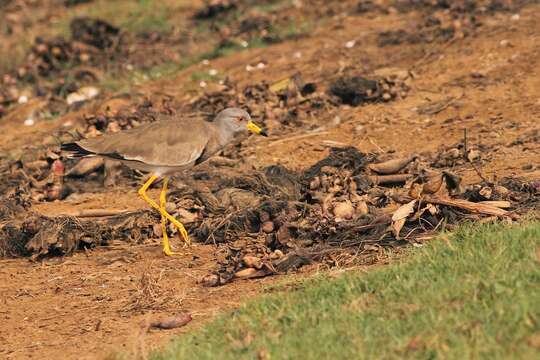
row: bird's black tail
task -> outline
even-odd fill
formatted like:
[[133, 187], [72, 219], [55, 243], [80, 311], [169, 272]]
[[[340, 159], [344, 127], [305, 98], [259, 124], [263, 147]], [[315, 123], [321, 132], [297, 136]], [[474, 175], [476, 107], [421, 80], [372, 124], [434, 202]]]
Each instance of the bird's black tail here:
[[81, 146], [74, 142], [70, 143], [67, 143], [61, 144], [61, 150], [67, 152], [69, 155], [69, 157], [77, 158], [82, 157], [88, 156], [95, 155], [95, 153], [87, 150], [81, 147]]

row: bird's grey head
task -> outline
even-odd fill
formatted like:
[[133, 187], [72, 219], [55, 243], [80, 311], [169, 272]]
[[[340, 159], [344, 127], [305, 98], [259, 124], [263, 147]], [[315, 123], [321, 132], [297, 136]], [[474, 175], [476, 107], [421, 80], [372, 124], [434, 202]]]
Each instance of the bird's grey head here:
[[260, 135], [267, 136], [266, 132], [263, 130], [253, 122], [249, 113], [242, 109], [238, 108], [226, 108], [217, 115], [214, 121], [219, 126], [226, 131], [235, 134], [241, 132], [250, 131]]

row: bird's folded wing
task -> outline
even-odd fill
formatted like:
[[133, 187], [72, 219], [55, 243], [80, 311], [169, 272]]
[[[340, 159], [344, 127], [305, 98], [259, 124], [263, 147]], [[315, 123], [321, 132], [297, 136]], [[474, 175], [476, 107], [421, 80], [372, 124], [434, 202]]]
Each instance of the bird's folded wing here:
[[162, 166], [181, 166], [193, 164], [202, 154], [210, 138], [210, 132], [207, 124], [201, 121], [186, 122], [175, 120], [163, 120], [143, 125], [136, 128], [80, 141], [76, 143], [83, 148], [96, 154], [123, 160], [131, 160], [140, 161], [148, 164]]

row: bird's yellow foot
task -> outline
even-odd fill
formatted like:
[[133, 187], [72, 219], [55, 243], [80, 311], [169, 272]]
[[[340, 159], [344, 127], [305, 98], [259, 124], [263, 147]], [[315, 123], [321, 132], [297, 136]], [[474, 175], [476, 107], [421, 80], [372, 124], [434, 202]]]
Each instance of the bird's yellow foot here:
[[165, 207], [166, 203], [166, 194], [168, 179], [164, 178], [163, 188], [160, 197], [160, 206], [146, 195], [146, 191], [149, 187], [158, 177], [153, 174], [146, 183], [139, 189], [138, 193], [147, 203], [160, 212], [161, 216], [161, 225], [163, 233], [163, 251], [167, 256], [182, 255], [182, 253], [172, 251], [170, 247], [169, 240], [167, 235], [166, 222], [168, 220], [172, 222], [178, 229], [187, 247], [191, 245], [191, 241], [187, 232], [182, 223], [181, 223], [166, 211]]
[[[182, 253], [178, 252], [173, 252], [170, 247], [169, 240], [167, 233], [167, 219], [162, 213], [161, 218], [161, 225], [163, 236], [163, 251], [165, 255], [169, 256], [182, 255]], [[165, 205], [166, 207], [166, 193], [168, 180], [166, 177], [164, 180], [162, 192], [160, 194], [160, 206], [161, 210], [166, 212]]]

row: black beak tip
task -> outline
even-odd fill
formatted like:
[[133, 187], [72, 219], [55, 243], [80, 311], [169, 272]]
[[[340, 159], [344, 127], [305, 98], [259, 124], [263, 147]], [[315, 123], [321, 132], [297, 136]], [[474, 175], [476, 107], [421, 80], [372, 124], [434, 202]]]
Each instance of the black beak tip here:
[[260, 133], [260, 135], [267, 137], [268, 137], [268, 133], [264, 130], [263, 129]]

